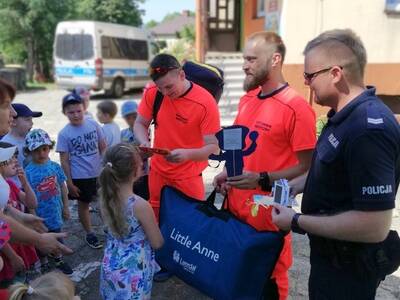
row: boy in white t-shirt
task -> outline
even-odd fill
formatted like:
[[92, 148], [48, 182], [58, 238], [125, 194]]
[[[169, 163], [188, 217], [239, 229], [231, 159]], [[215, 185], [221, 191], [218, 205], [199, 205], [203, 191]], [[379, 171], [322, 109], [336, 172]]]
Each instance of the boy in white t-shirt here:
[[121, 142], [121, 136], [120, 127], [113, 121], [116, 115], [118, 110], [117, 105], [112, 101], [106, 100], [101, 102], [97, 106], [97, 117], [100, 123], [104, 124], [102, 127], [106, 142], [108, 148]]

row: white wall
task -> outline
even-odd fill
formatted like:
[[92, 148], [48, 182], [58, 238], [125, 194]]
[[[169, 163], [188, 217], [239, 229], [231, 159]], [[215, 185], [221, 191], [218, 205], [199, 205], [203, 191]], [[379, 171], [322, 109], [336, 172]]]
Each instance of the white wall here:
[[302, 52], [307, 42], [323, 31], [336, 28], [349, 28], [356, 32], [361, 38], [367, 50], [368, 58], [368, 63], [400, 63], [400, 15], [389, 15], [384, 12], [385, 6], [385, 0], [283, 0], [284, 2], [282, 13], [281, 34], [287, 47], [286, 63], [303, 63], [303, 57]]

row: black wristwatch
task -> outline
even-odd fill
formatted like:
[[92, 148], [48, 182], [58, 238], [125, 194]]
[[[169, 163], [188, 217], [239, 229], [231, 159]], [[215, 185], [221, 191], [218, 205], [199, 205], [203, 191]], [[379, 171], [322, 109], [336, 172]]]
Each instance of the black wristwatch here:
[[298, 220], [301, 215], [304, 215], [300, 213], [296, 213], [293, 217], [291, 223], [291, 230], [296, 233], [301, 234], [306, 234], [306, 231], [299, 227]]
[[270, 179], [268, 173], [266, 172], [261, 172], [259, 175], [258, 185], [260, 186], [262, 191], [265, 191], [270, 192], [272, 189], [272, 187], [270, 183]]

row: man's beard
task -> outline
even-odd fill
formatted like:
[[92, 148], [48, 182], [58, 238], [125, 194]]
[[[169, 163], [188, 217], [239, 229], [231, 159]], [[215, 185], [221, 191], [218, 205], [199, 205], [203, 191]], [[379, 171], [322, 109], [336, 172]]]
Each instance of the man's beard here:
[[264, 68], [259, 70], [251, 75], [247, 75], [244, 81], [243, 85], [243, 89], [247, 92], [251, 90], [255, 89], [262, 85], [269, 80], [269, 71], [267, 67], [267, 66]]

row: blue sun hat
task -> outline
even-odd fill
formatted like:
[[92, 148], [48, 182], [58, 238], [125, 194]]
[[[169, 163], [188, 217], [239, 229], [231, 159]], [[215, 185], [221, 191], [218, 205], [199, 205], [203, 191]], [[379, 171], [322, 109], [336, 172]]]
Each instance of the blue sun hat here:
[[121, 113], [122, 117], [124, 117], [130, 114], [138, 112], [137, 111], [138, 106], [137, 103], [134, 101], [125, 101], [121, 107]]

